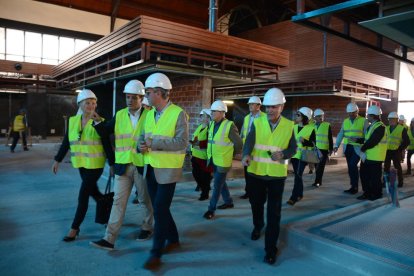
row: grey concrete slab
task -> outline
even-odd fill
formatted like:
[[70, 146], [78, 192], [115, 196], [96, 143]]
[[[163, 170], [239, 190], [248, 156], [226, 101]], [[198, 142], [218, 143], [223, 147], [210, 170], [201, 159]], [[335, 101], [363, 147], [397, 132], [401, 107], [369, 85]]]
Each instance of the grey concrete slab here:
[[[67, 233], [74, 215], [80, 181], [78, 173], [67, 161], [62, 163], [58, 175], [52, 175], [51, 170], [52, 161], [56, 148], [56, 143], [49, 146], [33, 146], [28, 153], [18, 150], [12, 155], [5, 146], [0, 147], [0, 242], [0, 275], [145, 275], [152, 274], [141, 268], [151, 249], [151, 241], [139, 242], [135, 240], [138, 233], [142, 215], [140, 207], [129, 203], [123, 227], [115, 246], [117, 250], [108, 252], [91, 247], [88, 242], [100, 239], [104, 233], [104, 227], [94, 223], [95, 202], [91, 199], [87, 216], [81, 227], [80, 237], [75, 242], [65, 243], [60, 240]], [[194, 192], [195, 184], [191, 179], [191, 175], [187, 172], [183, 182], [178, 183], [172, 206], [172, 213], [175, 218], [183, 247], [179, 252], [163, 256], [164, 265], [158, 274], [176, 275], [199, 274], [235, 275], [272, 274], [297, 275], [301, 273], [308, 275], [330, 275], [334, 272], [340, 275], [363, 274], [373, 268], [368, 266], [363, 272], [321, 259], [318, 255], [299, 244], [302, 240], [289, 238], [290, 225], [317, 216], [328, 215], [332, 212], [349, 208], [356, 204], [360, 204], [355, 197], [341, 192], [349, 186], [344, 159], [338, 158], [338, 164], [327, 167], [324, 185], [320, 188], [310, 187], [314, 175], [304, 174], [305, 187], [304, 200], [293, 206], [283, 204], [282, 217], [283, 230], [280, 241], [280, 255], [275, 266], [270, 266], [262, 262], [264, 251], [263, 237], [257, 241], [251, 241], [249, 237], [252, 228], [251, 213], [248, 201], [239, 199], [239, 195], [243, 194], [244, 180], [240, 178], [240, 167], [233, 173], [229, 182], [230, 191], [235, 201], [235, 209], [218, 210], [216, 219], [209, 221], [203, 220], [202, 215], [207, 209], [208, 202], [197, 201], [198, 193]], [[293, 178], [290, 174], [285, 187], [284, 202], [289, 198], [293, 185]], [[407, 180], [402, 192], [410, 190], [414, 182], [412, 178]], [[104, 177], [98, 182], [102, 191], [106, 182]]]

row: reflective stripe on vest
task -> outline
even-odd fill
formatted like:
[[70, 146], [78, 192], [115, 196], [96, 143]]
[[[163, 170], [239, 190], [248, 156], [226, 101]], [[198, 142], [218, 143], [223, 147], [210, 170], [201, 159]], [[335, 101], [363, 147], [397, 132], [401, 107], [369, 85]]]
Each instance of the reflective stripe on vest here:
[[[251, 116], [251, 113], [250, 113], [246, 116], [245, 116], [242, 129], [241, 136], [243, 143], [244, 144], [248, 134], [249, 128], [249, 124]], [[267, 118], [267, 117], [266, 113], [260, 111], [260, 115], [256, 118], [253, 120], [252, 125], [254, 121], [255, 120], [259, 118], [263, 117]]]
[[409, 146], [406, 148], [409, 150], [414, 150], [414, 136], [413, 134], [414, 130], [410, 129], [409, 128], [407, 132], [410, 142]]
[[214, 121], [210, 124], [208, 136], [207, 154], [209, 159], [213, 158], [214, 165], [227, 168], [232, 166], [232, 162], [234, 149], [234, 145], [231, 141], [228, 136], [233, 122], [229, 120], [224, 119], [221, 123], [219, 128], [213, 138], [214, 126], [215, 122]]
[[360, 144], [353, 142], [349, 142], [348, 138], [358, 138], [356, 139], [364, 138], [364, 130], [365, 118], [358, 116], [357, 116], [352, 123], [350, 119], [349, 118], [345, 119], [343, 124], [344, 136], [344, 144], [357, 145], [361, 146], [360, 145]]
[[401, 144], [402, 142], [402, 133], [404, 129], [405, 128], [401, 125], [397, 125], [391, 132], [391, 130], [390, 126], [387, 126], [386, 129], [388, 137], [387, 140], [387, 149], [390, 150], [397, 150]]
[[15, 132], [21, 131], [25, 129], [24, 118], [24, 116], [22, 115], [17, 115], [14, 120], [13, 127], [13, 131], [17, 131]]
[[89, 120], [82, 131], [81, 124], [81, 115], [77, 115], [69, 118], [69, 126], [68, 135], [71, 152], [71, 161], [74, 168], [78, 168], [95, 169], [104, 167], [106, 158], [100, 137], [92, 125], [92, 120]]
[[[385, 131], [383, 136], [381, 140], [377, 145], [370, 149], [366, 150], [366, 154], [367, 160], [376, 161], [384, 161], [386, 156], [387, 146], [387, 131]], [[365, 136], [365, 141], [367, 141], [371, 136], [375, 129], [381, 126], [385, 127], [383, 123], [381, 121], [377, 121], [372, 125], [371, 126]]]
[[[164, 140], [170, 141], [175, 135], [175, 131], [178, 118], [181, 112], [185, 112], [181, 108], [173, 104], [170, 104], [161, 115], [157, 122], [155, 122], [155, 109], [150, 110], [148, 113], [145, 124], [145, 139]], [[162, 151], [152, 150], [144, 155], [145, 162], [156, 168], [182, 168], [184, 163], [185, 153], [185, 148], [184, 150], [174, 151]]]
[[300, 141], [301, 136], [302, 137], [306, 140], [310, 140], [309, 139], [312, 133], [313, 130], [314, 132], [314, 125], [305, 125], [298, 133], [299, 125], [297, 124], [295, 125], [294, 126], [294, 133], [297, 145], [297, 150], [295, 154], [292, 158], [301, 159], [302, 151], [303, 149], [307, 149], [310, 147], [304, 147]]
[[141, 113], [139, 119], [134, 129], [133, 129], [131, 120], [129, 115], [128, 108], [124, 108], [116, 113], [115, 130], [115, 155], [116, 163], [121, 164], [127, 164], [132, 163], [136, 166], [144, 166], [144, 158], [142, 154], [137, 152], [136, 148], [141, 135], [144, 135], [144, 124], [148, 112], [145, 108]]
[[252, 153], [252, 159], [249, 166], [247, 167], [247, 171], [256, 175], [278, 177], [287, 177], [288, 160], [273, 161], [267, 151], [281, 151], [287, 149], [291, 138], [294, 124], [293, 122], [283, 117], [281, 117], [276, 129], [272, 132], [268, 121], [266, 117], [258, 118], [254, 121], [256, 134], [255, 139], [255, 144]]
[[328, 136], [330, 124], [326, 122], [322, 122], [318, 127], [315, 123], [316, 142], [316, 145], [318, 149], [327, 150], [329, 149], [329, 141]]
[[[208, 141], [207, 140], [208, 127], [206, 125], [203, 129], [203, 125], [199, 125], [195, 131], [193, 135], [193, 140], [192, 138], [193, 142], [196, 137], [197, 139], [198, 142], [204, 141]], [[207, 149], [200, 149], [199, 145], [193, 145], [192, 144], [191, 149], [192, 156], [205, 160], [207, 160]]]

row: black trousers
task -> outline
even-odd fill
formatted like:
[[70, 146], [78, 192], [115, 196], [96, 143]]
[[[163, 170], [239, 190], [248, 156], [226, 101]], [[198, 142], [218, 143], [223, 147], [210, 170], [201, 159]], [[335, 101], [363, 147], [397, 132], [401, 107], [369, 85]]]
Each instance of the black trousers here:
[[414, 153], [414, 150], [407, 150], [407, 173], [411, 174], [411, 158]]
[[378, 161], [374, 161], [366, 160], [365, 162], [361, 162], [360, 169], [360, 177], [362, 186], [364, 193], [369, 199], [374, 200], [382, 197], [382, 162]]
[[212, 178], [213, 178], [211, 173], [201, 169], [200, 165], [192, 159], [192, 173], [195, 180], [201, 191], [201, 195], [208, 195], [211, 188], [210, 185]]
[[[12, 131], [11, 136], [13, 137], [13, 141], [11, 146], [10, 149], [13, 150], [14, 150], [17, 144], [20, 137], [20, 132]], [[22, 135], [23, 148], [26, 149], [27, 149], [27, 144], [26, 135], [25, 131], [21, 131]]]
[[280, 232], [281, 208], [283, 192], [286, 178], [267, 180], [260, 179], [250, 175], [249, 181], [248, 183], [249, 199], [251, 206], [253, 218], [253, 224], [256, 229], [262, 229], [264, 226], [264, 205], [267, 200], [267, 223], [265, 233], [265, 251], [269, 254], [276, 254], [278, 237]]
[[98, 181], [103, 172], [103, 168], [99, 169], [91, 169], [79, 168], [79, 172], [82, 180], [82, 183], [79, 192], [78, 200], [78, 204], [74, 219], [72, 225], [71, 229], [79, 229], [79, 228], [85, 217], [88, 209], [89, 197], [90, 195], [95, 200], [103, 195], [99, 190], [97, 185], [97, 181]]
[[403, 176], [401, 162], [401, 151], [397, 150], [387, 150], [386, 157], [384, 163], [384, 171], [388, 173], [389, 173], [391, 165], [391, 160], [393, 163], [393, 165], [396, 170], [397, 170], [398, 180], [398, 185], [401, 186], [403, 185]]
[[249, 188], [248, 182], [250, 181], [250, 177], [248, 172], [247, 171], [247, 166], [244, 166], [244, 170], [245, 186], [245, 194], [249, 195], [248, 186]]
[[322, 154], [322, 158], [319, 163], [319, 164], [316, 165], [316, 174], [314, 183], [320, 183], [318, 184], [322, 185], [322, 180], [326, 163], [328, 158], [328, 150], [320, 150]]

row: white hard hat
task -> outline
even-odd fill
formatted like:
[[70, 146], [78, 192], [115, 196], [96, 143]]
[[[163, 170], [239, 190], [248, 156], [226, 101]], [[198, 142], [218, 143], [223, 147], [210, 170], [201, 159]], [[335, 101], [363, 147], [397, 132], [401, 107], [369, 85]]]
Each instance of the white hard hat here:
[[209, 109], [203, 109], [200, 111], [200, 115], [206, 114], [207, 115], [211, 117], [211, 110]]
[[149, 106], [151, 105], [149, 103], [147, 97], [144, 97], [142, 101], [142, 104]]
[[211, 106], [210, 110], [213, 111], [222, 111], [227, 112], [227, 107], [225, 103], [224, 102], [220, 100], [216, 100]]
[[141, 95], [145, 95], [145, 90], [144, 86], [141, 81], [135, 80], [131, 80], [125, 85], [123, 93], [134, 94]]
[[403, 115], [401, 115], [397, 118], [399, 118], [399, 120], [405, 120], [405, 116]]
[[414, 116], [411, 120], [411, 122], [414, 122]]
[[282, 91], [283, 90], [281, 90], [277, 88], [271, 88], [265, 93], [263, 103], [264, 106], [272, 106], [277, 105], [284, 104], [286, 101], [285, 97]]
[[388, 116], [389, 119], [394, 118], [395, 119], [399, 118], [397, 112], [390, 112]]
[[353, 104], [352, 102], [348, 104], [346, 108], [346, 111], [347, 113], [359, 111], [359, 110], [358, 106], [354, 103]]
[[84, 89], [78, 94], [77, 99], [77, 104], [78, 104], [83, 101], [83, 100], [92, 98], [96, 100], [97, 100], [97, 99], [96, 95], [90, 90], [88, 89]]
[[368, 109], [367, 114], [372, 115], [376, 115], [378, 116], [382, 114], [382, 111], [380, 107], [376, 105], [371, 105]]
[[324, 111], [323, 110], [318, 108], [319, 109], [315, 109], [314, 114], [314, 116], [319, 116], [324, 115]]
[[307, 107], [301, 107], [298, 111], [308, 118], [309, 119], [313, 118], [312, 117], [312, 113], [313, 113], [311, 109]]
[[172, 85], [169, 79], [165, 74], [161, 73], [153, 73], [146, 79], [145, 84], [145, 88], [154, 88], [159, 87], [168, 90], [172, 89]]
[[259, 104], [261, 105], [262, 103], [259, 97], [257, 96], [253, 96], [249, 98], [248, 104]]

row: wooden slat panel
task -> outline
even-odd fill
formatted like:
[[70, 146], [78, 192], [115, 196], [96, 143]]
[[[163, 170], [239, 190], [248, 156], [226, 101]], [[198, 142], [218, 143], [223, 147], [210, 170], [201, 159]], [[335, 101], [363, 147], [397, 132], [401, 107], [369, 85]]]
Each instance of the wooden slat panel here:
[[388, 78], [367, 72], [357, 69], [346, 66], [343, 66], [343, 79], [371, 85], [374, 86], [392, 90], [395, 91], [397, 90], [397, 81], [393, 79]]
[[[0, 72], [8, 72], [24, 74], [48, 75], [52, 75], [52, 68], [55, 66], [51, 65], [41, 64], [35, 63], [21, 62], [5, 60], [0, 60]], [[14, 68], [16, 63], [20, 63], [22, 65], [22, 69], [18, 71]]]

